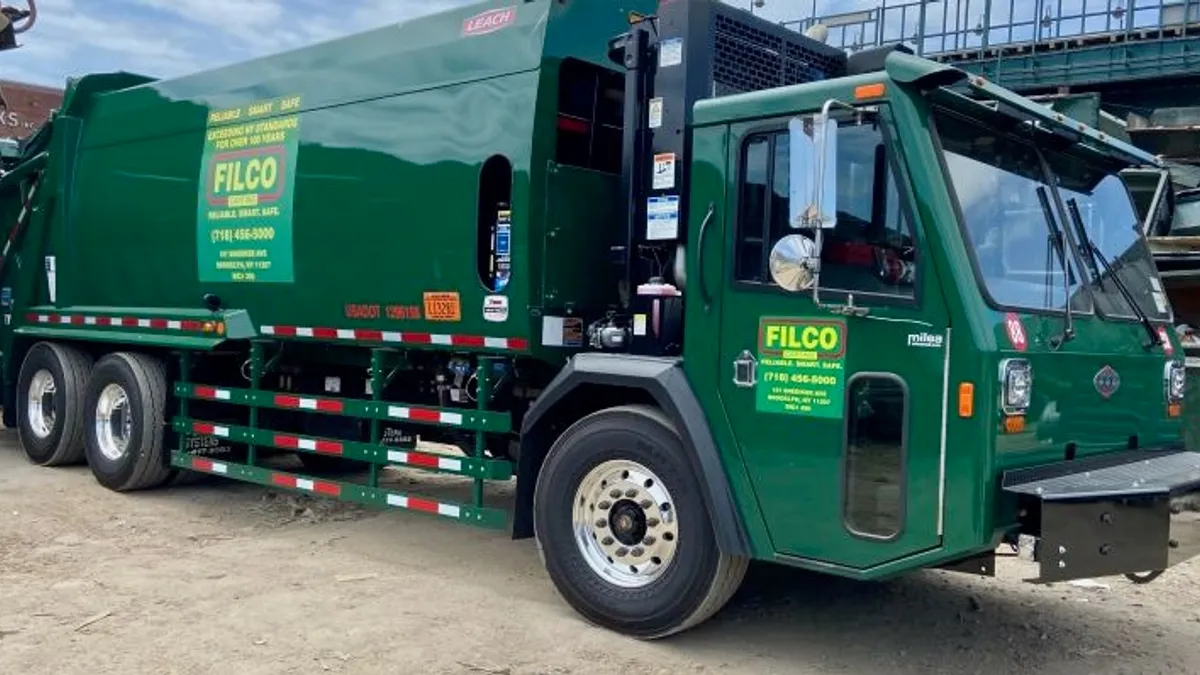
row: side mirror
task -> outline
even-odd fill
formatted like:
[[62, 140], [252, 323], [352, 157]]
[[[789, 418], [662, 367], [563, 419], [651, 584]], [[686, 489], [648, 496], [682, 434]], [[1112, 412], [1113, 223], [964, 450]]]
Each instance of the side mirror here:
[[817, 222], [814, 226], [824, 229], [831, 229], [837, 225], [837, 180], [838, 176], [837, 151], [838, 123], [828, 115], [828, 111], [824, 111], [816, 118], [815, 143], [817, 155], [816, 174], [817, 178], [816, 191]]
[[792, 229], [811, 228], [817, 217], [816, 194], [815, 186], [818, 168], [816, 143], [812, 133], [812, 118], [793, 117], [789, 123], [789, 225]]
[[828, 229], [836, 226], [837, 166], [837, 122], [829, 117], [826, 112], [816, 116], [807, 118], [795, 117], [789, 123], [789, 181], [789, 224], [794, 229]]

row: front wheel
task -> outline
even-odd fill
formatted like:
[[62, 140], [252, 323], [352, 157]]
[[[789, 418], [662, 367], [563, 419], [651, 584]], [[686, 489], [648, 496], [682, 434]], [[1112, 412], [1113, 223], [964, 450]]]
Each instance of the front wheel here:
[[741, 583], [749, 561], [720, 552], [697, 481], [677, 430], [659, 410], [642, 405], [606, 409], [583, 418], [565, 432], [549, 451], [535, 488], [534, 511], [536, 536], [549, 576], [569, 605], [594, 624], [643, 639], [661, 638], [690, 628], [706, 620], [725, 605]]

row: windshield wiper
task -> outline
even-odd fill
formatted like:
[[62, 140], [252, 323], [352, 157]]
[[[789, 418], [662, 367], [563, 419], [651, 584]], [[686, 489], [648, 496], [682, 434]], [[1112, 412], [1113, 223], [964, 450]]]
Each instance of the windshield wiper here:
[[1066, 204], [1077, 232], [1083, 249], [1089, 253], [1094, 261], [1098, 260], [1104, 268], [1139, 321], [1145, 329], [1150, 339], [1148, 344], [1142, 345], [1146, 349], [1150, 349], [1160, 343], [1160, 339], [1148, 317], [1136, 302], [1133, 296], [1096, 245], [1090, 239], [1087, 233], [1075, 198], [1069, 198]]
[[1075, 337], [1071, 304], [1070, 275], [1066, 253], [1066, 244], [1064, 233], [1059, 229], [1057, 220], [1053, 215], [1045, 186], [1039, 186], [1036, 190], [1039, 201], [1057, 247], [1055, 251], [1058, 255], [1064, 276], [1064, 283], [1065, 313], [1063, 334], [1050, 340], [1051, 349], [1057, 349]]

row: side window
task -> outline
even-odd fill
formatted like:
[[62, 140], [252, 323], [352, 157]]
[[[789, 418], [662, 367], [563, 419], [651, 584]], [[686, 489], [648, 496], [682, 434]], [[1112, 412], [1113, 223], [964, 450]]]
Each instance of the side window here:
[[[848, 118], [840, 121], [837, 162], [838, 179], [837, 226], [824, 232], [820, 283], [821, 289], [913, 299], [916, 270], [916, 244], [912, 224], [899, 192], [889, 158], [885, 138], [877, 120]], [[797, 232], [788, 227], [789, 144], [787, 131], [752, 135], [743, 146], [735, 271], [737, 281], [771, 284], [768, 268], [771, 247], [783, 236]], [[811, 230], [797, 231], [811, 237]]]
[[906, 387], [898, 378], [888, 375], [861, 375], [851, 379], [848, 388], [848, 404], [846, 414], [844, 515], [846, 527], [857, 535], [888, 539], [899, 535], [903, 526], [905, 497], [904, 493], [906, 420], [908, 412]]
[[621, 173], [624, 103], [624, 78], [620, 73], [575, 59], [568, 58], [562, 62], [559, 74], [556, 157], [558, 163], [610, 173]]

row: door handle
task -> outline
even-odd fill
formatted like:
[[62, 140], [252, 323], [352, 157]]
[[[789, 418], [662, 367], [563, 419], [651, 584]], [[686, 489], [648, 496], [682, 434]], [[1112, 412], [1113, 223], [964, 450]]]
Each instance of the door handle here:
[[712, 220], [715, 212], [715, 207], [714, 203], [710, 202], [706, 215], [701, 225], [696, 248], [697, 264], [697, 277], [701, 299], [706, 313], [710, 311], [712, 302], [712, 298], [709, 292], [704, 274], [704, 250], [707, 231], [708, 227]]
[[744, 350], [733, 362], [734, 370], [733, 383], [740, 388], [754, 388], [757, 382], [757, 361], [753, 354], [748, 350]]

